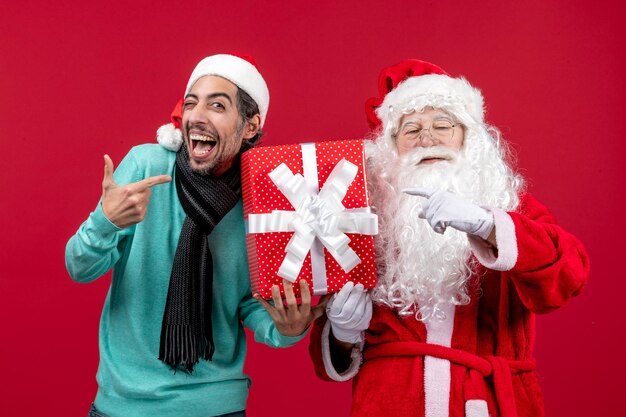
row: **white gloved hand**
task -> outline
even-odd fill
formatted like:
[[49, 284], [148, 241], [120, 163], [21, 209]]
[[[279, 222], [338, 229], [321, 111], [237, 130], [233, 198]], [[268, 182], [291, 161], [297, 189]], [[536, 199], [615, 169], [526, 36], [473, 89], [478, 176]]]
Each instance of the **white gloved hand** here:
[[356, 285], [352, 282], [347, 282], [339, 292], [333, 295], [326, 307], [326, 312], [331, 325], [332, 333], [337, 340], [355, 344], [362, 341], [362, 334], [369, 326], [370, 320], [372, 316], [372, 302], [369, 295], [360, 283]]
[[422, 206], [422, 211], [418, 216], [426, 220], [437, 233], [443, 234], [448, 226], [458, 230], [469, 234], [478, 236], [485, 240], [488, 238], [494, 226], [494, 222], [493, 215], [484, 209], [454, 194], [447, 191], [431, 191], [420, 188], [406, 188], [401, 191], [413, 195], [424, 197], [427, 199]]

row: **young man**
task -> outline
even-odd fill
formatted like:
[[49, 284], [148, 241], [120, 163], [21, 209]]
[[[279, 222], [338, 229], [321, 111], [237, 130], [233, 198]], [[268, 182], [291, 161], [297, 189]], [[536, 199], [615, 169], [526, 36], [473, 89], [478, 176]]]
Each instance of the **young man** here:
[[183, 102], [173, 113], [173, 123], [159, 129], [159, 142], [172, 150], [156, 144], [137, 146], [130, 151], [113, 174], [112, 160], [105, 155], [102, 199], [66, 246], [66, 266], [76, 282], [91, 282], [113, 268], [112, 283], [104, 305], [100, 327], [100, 362], [97, 376], [98, 390], [90, 416], [243, 416], [250, 380], [243, 372], [246, 344], [243, 325], [253, 330], [256, 340], [275, 347], [291, 346], [302, 338], [315, 315], [320, 316], [322, 305], [311, 308], [308, 288], [302, 286], [302, 305], [296, 305], [292, 287], [285, 283], [288, 306], [284, 307], [279, 294], [274, 294], [275, 307], [253, 300], [249, 281], [242, 207], [239, 158], [242, 151], [254, 145], [260, 138], [269, 103], [269, 91], [251, 56], [215, 55], [203, 59], [193, 71], [186, 88]]
[[313, 328], [310, 350], [320, 377], [340, 381], [353, 379], [353, 417], [381, 416], [542, 417], [543, 401], [534, 368], [535, 314], [547, 313], [559, 307], [581, 291], [589, 273], [587, 253], [577, 239], [557, 225], [553, 214], [524, 190], [522, 178], [511, 169], [498, 131], [484, 122], [483, 96], [463, 78], [451, 78], [440, 68], [422, 61], [408, 60], [383, 70], [379, 82], [381, 98], [368, 100], [368, 118], [378, 137], [367, 147], [369, 188], [379, 219], [380, 232], [376, 239], [378, 282], [371, 295], [348, 283], [327, 305], [327, 317], [320, 318]]

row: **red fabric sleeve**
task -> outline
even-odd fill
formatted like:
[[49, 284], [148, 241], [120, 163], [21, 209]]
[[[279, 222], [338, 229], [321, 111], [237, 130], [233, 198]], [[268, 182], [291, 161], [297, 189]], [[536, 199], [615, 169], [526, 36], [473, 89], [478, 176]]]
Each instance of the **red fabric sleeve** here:
[[336, 382], [327, 375], [322, 355], [322, 333], [327, 319], [326, 315], [323, 315], [314, 321], [311, 329], [309, 343], [309, 353], [314, 365], [316, 375], [323, 380]]
[[532, 196], [526, 194], [522, 199], [519, 212], [508, 212], [514, 222], [518, 251], [518, 257], [515, 266], [506, 274], [510, 276], [524, 305], [535, 314], [547, 313], [565, 304], [573, 297], [580, 293], [589, 275], [589, 260], [585, 249], [579, 240], [556, 224], [556, 219], [547, 209]]

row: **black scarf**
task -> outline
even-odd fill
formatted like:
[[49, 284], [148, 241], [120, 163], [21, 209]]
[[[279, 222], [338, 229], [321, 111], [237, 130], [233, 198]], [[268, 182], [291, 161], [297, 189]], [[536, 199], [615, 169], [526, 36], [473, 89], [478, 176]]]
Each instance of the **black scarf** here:
[[182, 228], [174, 258], [161, 330], [159, 359], [173, 368], [191, 372], [201, 357], [211, 361], [215, 349], [213, 341], [211, 316], [213, 271], [211, 254], [207, 238], [217, 224], [237, 203], [241, 196], [241, 184], [239, 158], [235, 160], [232, 167], [219, 178], [197, 174], [191, 170], [187, 149], [184, 143], [176, 156], [175, 182], [178, 196], [186, 215]]

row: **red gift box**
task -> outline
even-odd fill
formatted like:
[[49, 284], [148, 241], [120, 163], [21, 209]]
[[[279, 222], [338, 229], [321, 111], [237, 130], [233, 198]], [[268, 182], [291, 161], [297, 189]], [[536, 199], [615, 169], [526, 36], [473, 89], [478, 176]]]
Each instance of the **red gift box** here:
[[[377, 231], [377, 217], [370, 212], [362, 140], [344, 140], [302, 144], [253, 148], [241, 156], [244, 212], [247, 228], [247, 245], [252, 291], [267, 299], [271, 298], [271, 287], [276, 284], [284, 297], [283, 278], [293, 282], [306, 279], [314, 295], [338, 292], [347, 281], [362, 283], [365, 288], [374, 288], [376, 279], [373, 238]], [[294, 285], [295, 293], [299, 297], [299, 285]]]

